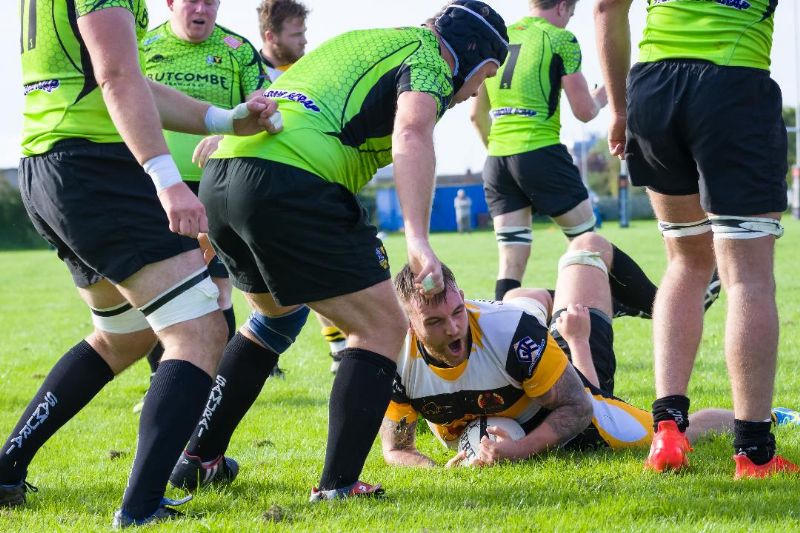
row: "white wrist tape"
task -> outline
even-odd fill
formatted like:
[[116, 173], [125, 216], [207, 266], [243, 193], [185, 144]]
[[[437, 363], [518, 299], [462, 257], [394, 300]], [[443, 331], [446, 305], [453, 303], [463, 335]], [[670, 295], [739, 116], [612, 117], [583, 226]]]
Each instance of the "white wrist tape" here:
[[151, 178], [156, 188], [157, 193], [165, 189], [182, 181], [180, 173], [171, 155], [169, 154], [164, 154], [152, 158], [144, 163], [143, 167], [145, 171]]
[[246, 103], [240, 103], [231, 110], [227, 110], [214, 106], [210, 106], [207, 111], [204, 119], [207, 130], [209, 134], [216, 134], [229, 135], [234, 133], [234, 120], [247, 117], [249, 113]]

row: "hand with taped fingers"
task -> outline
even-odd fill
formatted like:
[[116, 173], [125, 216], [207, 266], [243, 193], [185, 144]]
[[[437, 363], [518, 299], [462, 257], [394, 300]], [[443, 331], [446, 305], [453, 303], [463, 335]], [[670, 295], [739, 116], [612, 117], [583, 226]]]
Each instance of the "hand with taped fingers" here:
[[412, 271], [416, 274], [415, 279], [415, 285], [422, 295], [427, 297], [444, 291], [444, 283], [441, 266], [440, 262], [430, 246], [427, 239], [417, 238], [407, 238], [408, 261]]
[[556, 327], [560, 335], [569, 343], [573, 343], [588, 340], [591, 332], [591, 324], [590, 315], [588, 307], [578, 304], [569, 304], [566, 309], [560, 314], [556, 320]]
[[192, 163], [196, 164], [198, 167], [203, 168], [213, 153], [217, 150], [219, 143], [224, 137], [221, 135], [212, 135], [204, 138], [199, 142], [194, 151], [192, 157]]
[[241, 104], [234, 109], [234, 118], [233, 122], [234, 132], [237, 135], [251, 135], [265, 131], [271, 134], [279, 133], [282, 129], [282, 122], [279, 118], [278, 105], [275, 101], [262, 96], [256, 96], [246, 102], [246, 104]]
[[169, 227], [172, 232], [197, 239], [198, 233], [208, 233], [208, 222], [204, 206], [184, 182], [180, 182], [159, 191], [158, 196], [161, 204], [169, 220]]

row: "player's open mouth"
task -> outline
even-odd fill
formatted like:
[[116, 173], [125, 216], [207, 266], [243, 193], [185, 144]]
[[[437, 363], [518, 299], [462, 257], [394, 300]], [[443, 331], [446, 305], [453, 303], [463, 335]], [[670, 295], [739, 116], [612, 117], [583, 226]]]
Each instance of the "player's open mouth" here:
[[204, 20], [199, 19], [195, 19], [191, 21], [193, 24], [204, 25], [205, 25], [206, 21]]
[[450, 350], [452, 354], [456, 355], [460, 355], [462, 350], [462, 346], [463, 344], [461, 340], [460, 339], [455, 341], [448, 344], [448, 349]]

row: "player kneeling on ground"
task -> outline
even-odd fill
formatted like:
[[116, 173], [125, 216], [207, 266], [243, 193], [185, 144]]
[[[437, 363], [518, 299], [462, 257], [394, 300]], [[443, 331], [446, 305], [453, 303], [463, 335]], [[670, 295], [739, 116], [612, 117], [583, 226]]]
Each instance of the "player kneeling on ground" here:
[[[527, 434], [519, 440], [512, 440], [504, 429], [489, 427], [487, 432], [496, 436], [498, 440], [482, 439], [478, 456], [473, 462], [491, 464], [503, 459], [521, 460], [556, 447], [571, 449], [646, 447], [651, 443], [653, 419], [649, 412], [636, 408], [613, 396], [616, 363], [610, 315], [612, 303], [607, 271], [614, 251], [609, 241], [591, 232], [575, 239], [561, 260], [554, 300], [545, 289], [516, 289], [509, 291], [502, 302], [465, 300], [451, 272], [443, 267], [446, 291], [426, 301], [413, 289], [413, 276], [407, 267], [395, 277], [395, 288], [410, 319], [410, 328], [395, 378], [393, 396], [380, 431], [384, 457], [389, 464], [432, 466], [436, 463], [415, 449], [415, 430], [419, 414], [427, 420], [436, 437], [454, 450], [466, 425], [477, 417], [490, 415], [515, 419]], [[706, 409], [693, 414], [688, 437], [690, 441], [710, 431], [728, 431], [732, 427], [733, 413], [725, 410]], [[454, 466], [464, 461], [465, 453], [460, 451], [447, 465]], [[550, 317], [550, 332], [546, 325]]]

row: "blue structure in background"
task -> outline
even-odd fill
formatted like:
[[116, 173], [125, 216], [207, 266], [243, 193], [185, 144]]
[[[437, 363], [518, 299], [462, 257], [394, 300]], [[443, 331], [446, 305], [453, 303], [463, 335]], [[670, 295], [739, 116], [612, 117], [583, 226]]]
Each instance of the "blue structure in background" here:
[[[488, 208], [484, 196], [482, 184], [473, 184], [469, 185], [437, 187], [434, 192], [433, 206], [431, 216], [430, 231], [457, 231], [454, 204], [454, 199], [459, 189], [464, 189], [466, 194], [472, 201], [472, 211], [471, 216], [473, 229], [479, 227], [479, 222], [485, 223], [489, 220]], [[401, 229], [403, 224], [401, 211], [398, 197], [394, 188], [376, 190], [376, 204], [378, 228], [384, 231], [397, 231]]]

